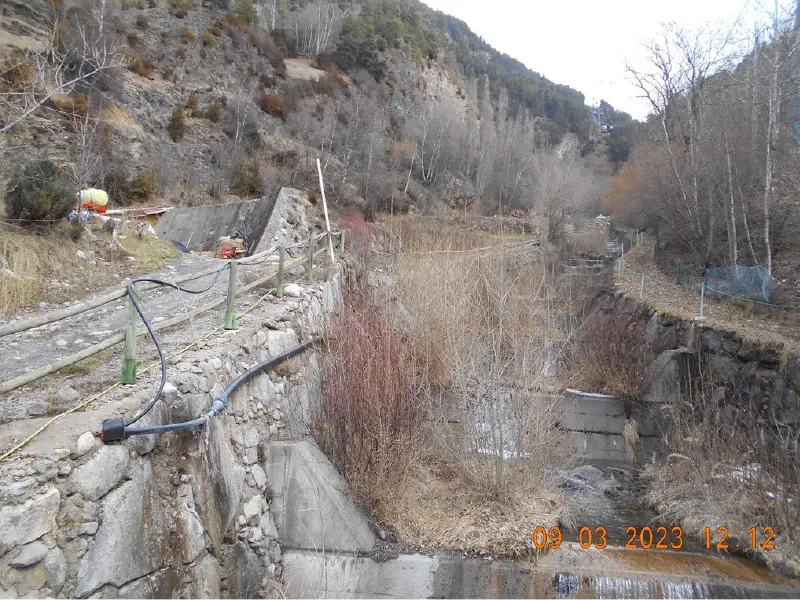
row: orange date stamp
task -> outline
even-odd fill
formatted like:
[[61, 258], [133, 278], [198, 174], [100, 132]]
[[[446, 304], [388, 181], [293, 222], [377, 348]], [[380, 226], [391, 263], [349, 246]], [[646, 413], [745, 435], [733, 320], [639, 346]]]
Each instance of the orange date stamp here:
[[[684, 530], [679, 526], [668, 527], [664, 526], [646, 526], [638, 527], [630, 526], [625, 529], [627, 541], [623, 543], [609, 543], [607, 529], [602, 526], [591, 527], [583, 526], [579, 528], [577, 542], [566, 542], [568, 548], [593, 549], [613, 548], [675, 550], [683, 548], [684, 540]], [[714, 529], [706, 526], [700, 533], [706, 548], [726, 549], [733, 548], [752, 548], [773, 549], [774, 528], [768, 526], [760, 529], [753, 527], [747, 530], [735, 530], [731, 532], [725, 525]], [[561, 529], [556, 526], [548, 528], [537, 526], [532, 533], [532, 544], [535, 549], [540, 550], [546, 548], [557, 549], [565, 543]], [[731, 538], [732, 532], [737, 538]]]

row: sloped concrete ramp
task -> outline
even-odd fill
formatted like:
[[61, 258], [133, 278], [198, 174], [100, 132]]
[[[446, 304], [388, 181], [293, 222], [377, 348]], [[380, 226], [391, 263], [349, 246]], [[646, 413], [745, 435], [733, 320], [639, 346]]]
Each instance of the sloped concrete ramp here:
[[376, 538], [367, 520], [349, 495], [349, 487], [321, 450], [311, 440], [270, 442], [264, 445], [265, 462], [264, 466], [273, 495], [271, 506], [283, 548], [319, 551], [335, 551], [357, 553], [371, 551], [376, 543]]

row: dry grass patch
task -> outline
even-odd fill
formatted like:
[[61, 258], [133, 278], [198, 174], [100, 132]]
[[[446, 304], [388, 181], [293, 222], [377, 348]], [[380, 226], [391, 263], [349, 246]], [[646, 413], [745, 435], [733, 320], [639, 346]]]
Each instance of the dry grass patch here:
[[447, 460], [432, 454], [410, 465], [404, 486], [397, 488], [381, 505], [380, 516], [384, 522], [390, 523], [395, 534], [402, 540], [421, 546], [433, 546], [455, 551], [486, 556], [526, 556], [530, 551], [530, 536], [536, 526], [548, 526], [556, 524], [554, 516], [561, 512], [564, 500], [560, 495], [540, 488], [539, 483], [531, 479], [519, 479], [530, 483], [516, 490], [512, 502], [491, 500], [467, 485], [452, 468]]
[[[0, 315], [9, 315], [43, 302], [56, 303], [82, 298], [107, 286], [115, 284], [125, 277], [147, 273], [160, 269], [167, 262], [180, 256], [180, 252], [168, 241], [143, 235], [136, 231], [128, 229], [120, 229], [121, 242], [131, 254], [109, 247], [108, 234], [95, 234], [96, 238], [92, 240], [85, 238], [76, 244], [67, 235], [68, 225], [56, 228], [47, 235], [36, 235], [14, 227], [0, 226], [0, 254], [3, 260], [2, 268], [10, 270], [15, 276], [0, 275]], [[87, 260], [77, 258], [79, 249], [87, 255]], [[62, 285], [52, 285], [57, 279]], [[129, 255], [137, 260], [129, 260]]]

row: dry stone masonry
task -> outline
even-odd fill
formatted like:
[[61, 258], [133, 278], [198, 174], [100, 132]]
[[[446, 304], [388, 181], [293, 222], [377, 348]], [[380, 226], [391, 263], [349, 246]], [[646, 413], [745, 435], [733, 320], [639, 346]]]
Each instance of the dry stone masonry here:
[[[39, 452], [22, 450], [0, 465], [0, 596], [132, 598], [141, 597], [256, 597], [279, 592], [282, 569], [282, 546], [272, 509], [273, 486], [265, 461], [266, 445], [305, 432], [309, 402], [319, 393], [318, 362], [312, 350], [284, 362], [276, 370], [261, 374], [235, 392], [226, 411], [202, 428], [176, 433], [134, 437], [114, 445], [103, 445], [90, 431], [75, 431], [70, 445]], [[207, 341], [170, 361], [164, 396], [140, 422], [142, 426], [192, 419], [208, 408], [214, 395], [247, 368], [296, 345], [321, 331], [326, 319], [341, 304], [340, 273], [336, 268], [327, 282], [293, 284], [287, 298], [268, 300], [240, 323], [240, 330]], [[136, 392], [136, 408], [150, 399], [153, 388]]]

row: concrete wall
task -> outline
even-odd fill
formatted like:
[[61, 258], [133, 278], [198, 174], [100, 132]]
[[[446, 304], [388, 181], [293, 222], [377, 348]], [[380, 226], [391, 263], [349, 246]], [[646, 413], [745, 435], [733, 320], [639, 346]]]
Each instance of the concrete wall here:
[[193, 251], [207, 251], [215, 249], [219, 238], [231, 235], [238, 230], [245, 230], [253, 246], [260, 240], [274, 210], [276, 198], [266, 198], [236, 203], [178, 208], [168, 212], [159, 220], [156, 229], [157, 235], [178, 243]]
[[[297, 551], [287, 552], [284, 560], [287, 597], [294, 598], [717, 598], [795, 598], [798, 591], [791, 582], [782, 582], [760, 572], [750, 577], [733, 580], [730, 574], [737, 566], [722, 558], [670, 553], [667, 558], [663, 551], [636, 551], [630, 552], [589, 550], [583, 551], [563, 550], [563, 546], [538, 561], [489, 560], [442, 554], [437, 555], [407, 554], [381, 562], [349, 554]], [[642, 560], [626, 560], [635, 554]]]
[[[558, 400], [556, 405], [561, 414], [558, 418], [558, 426], [567, 432], [568, 443], [574, 455], [587, 462], [614, 463], [631, 463], [633, 457], [632, 452], [627, 448], [623, 433], [627, 417], [623, 401], [615, 398], [600, 398], [576, 395], [566, 395]], [[636, 455], [637, 463], [641, 464], [660, 451], [662, 431], [660, 427], [663, 422], [662, 405], [647, 405], [634, 408], [630, 416], [636, 423], [640, 441]]]

